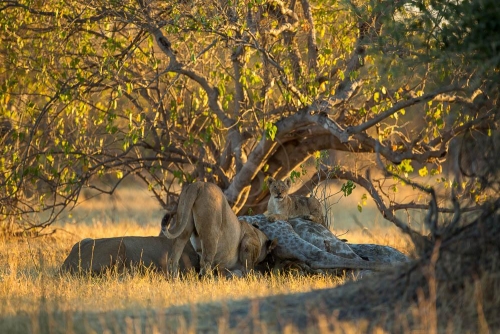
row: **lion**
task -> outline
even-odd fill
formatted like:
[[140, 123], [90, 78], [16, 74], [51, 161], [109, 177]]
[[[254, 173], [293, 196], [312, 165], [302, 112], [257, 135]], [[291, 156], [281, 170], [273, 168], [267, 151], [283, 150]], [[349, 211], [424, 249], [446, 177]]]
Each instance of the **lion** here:
[[[100, 275], [111, 268], [115, 268], [119, 271], [136, 266], [148, 268], [154, 271], [167, 273], [167, 259], [172, 254], [173, 240], [166, 238], [161, 231], [159, 236], [150, 236], [146, 237], [132, 236], [119, 237], [95, 239], [86, 238], [76, 243], [72, 248], [69, 254], [60, 268], [61, 272], [68, 272], [72, 274], [83, 273], [88, 273]], [[191, 244], [187, 244], [182, 252], [180, 269], [182, 273], [186, 273], [191, 270], [199, 271], [199, 258]], [[170, 218], [170, 214], [167, 213], [162, 220], [162, 227]]]
[[174, 239], [170, 273], [176, 277], [178, 272], [178, 263], [183, 250], [189, 238], [194, 248], [200, 255], [200, 275], [211, 275], [215, 266], [221, 274], [225, 271], [245, 274], [266, 257], [276, 245], [275, 241], [269, 240], [265, 234], [253, 226], [243, 221], [239, 221], [226, 199], [220, 188], [214, 184], [197, 181], [183, 188], [179, 198], [176, 226], [172, 229], [172, 223], [162, 232], [169, 238]]
[[314, 197], [296, 196], [290, 195], [288, 194], [291, 184], [290, 178], [287, 178], [283, 181], [268, 177], [267, 183], [270, 193], [266, 215], [269, 221], [285, 220], [286, 221], [293, 218], [304, 218], [325, 226], [325, 222], [321, 205], [319, 201]]

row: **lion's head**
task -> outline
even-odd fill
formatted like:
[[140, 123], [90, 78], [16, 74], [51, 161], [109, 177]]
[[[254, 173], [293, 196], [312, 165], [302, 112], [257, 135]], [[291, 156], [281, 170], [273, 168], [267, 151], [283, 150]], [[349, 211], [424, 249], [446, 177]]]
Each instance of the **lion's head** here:
[[275, 178], [269, 177], [267, 181], [267, 183], [271, 196], [271, 198], [275, 198], [276, 200], [281, 201], [288, 196], [288, 193], [291, 186], [291, 182], [290, 178], [286, 178], [284, 181], [278, 180], [273, 179]]

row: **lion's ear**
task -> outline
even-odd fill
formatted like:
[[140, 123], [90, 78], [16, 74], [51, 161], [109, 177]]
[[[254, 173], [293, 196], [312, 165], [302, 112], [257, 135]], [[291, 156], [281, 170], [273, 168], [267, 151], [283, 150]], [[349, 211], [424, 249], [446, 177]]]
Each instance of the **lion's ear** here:
[[273, 177], [270, 176], [268, 177], [266, 182], [268, 187], [270, 187], [272, 184], [273, 182], [274, 184], [275, 180]]
[[168, 228], [168, 224], [169, 225], [171, 220], [173, 219], [176, 214], [176, 212], [169, 212], [167, 211], [163, 217], [161, 221], [161, 228], [164, 229]]
[[267, 251], [268, 254], [276, 247], [278, 243], [278, 241], [275, 237], [275, 239], [269, 240], [266, 241]]
[[177, 211], [178, 203], [178, 194], [177, 196], [170, 194], [167, 196], [165, 207], [165, 208], [167, 212], [174, 213]]
[[291, 187], [291, 180], [288, 176], [284, 181], [285, 181], [286, 185], [289, 187]]

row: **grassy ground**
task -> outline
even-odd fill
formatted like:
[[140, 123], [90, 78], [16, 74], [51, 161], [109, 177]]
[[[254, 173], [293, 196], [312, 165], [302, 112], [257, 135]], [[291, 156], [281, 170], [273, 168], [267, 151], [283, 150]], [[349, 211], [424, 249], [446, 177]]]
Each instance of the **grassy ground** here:
[[[137, 200], [141, 195], [131, 191], [120, 193], [120, 201], [114, 200], [106, 206], [102, 200], [85, 202], [62, 222], [52, 226], [56, 231], [53, 235], [36, 238], [0, 238], [0, 332], [18, 333], [71, 332], [75, 328], [72, 323], [81, 317], [88, 317], [89, 321], [83, 321], [76, 332], [89, 333], [99, 328], [112, 330], [114, 325], [109, 319], [119, 322], [133, 321], [124, 327], [137, 333], [131, 314], [148, 314], [152, 327], [142, 324], [139, 332], [153, 332], [166, 326], [159, 314], [165, 309], [177, 306], [191, 307], [201, 303], [229, 303], [237, 300], [304, 293], [334, 287], [343, 283], [345, 278], [322, 276], [295, 276], [291, 274], [276, 274], [265, 277], [253, 276], [242, 279], [199, 280], [194, 276], [182, 281], [169, 281], [163, 275], [151, 272], [142, 275], [131, 272], [120, 275], [113, 273], [101, 278], [91, 277], [75, 277], [58, 274], [58, 269], [75, 242], [87, 237], [94, 238], [133, 235], [141, 236], [158, 235], [162, 210], [142, 195], [143, 200]], [[373, 242], [390, 245], [405, 252], [411, 252], [410, 244], [396, 229], [372, 225], [368, 230], [355, 225], [342, 236], [352, 242]], [[221, 320], [220, 329], [209, 328], [206, 331], [217, 331], [227, 325]], [[181, 321], [180, 332], [184, 332]]]
[[[24, 320], [31, 319], [19, 328], [19, 334], [27, 329], [31, 332], [44, 332], [47, 327], [40, 328], [39, 319], [42, 311], [51, 314], [68, 314], [116, 312], [137, 312], [149, 310], [162, 310], [173, 306], [190, 305], [212, 302], [225, 302], [244, 299], [299, 293], [334, 287], [342, 283], [344, 278], [321, 276], [295, 276], [291, 274], [276, 274], [265, 277], [253, 276], [242, 279], [199, 280], [194, 276], [182, 281], [168, 281], [163, 275], [152, 272], [143, 275], [132, 272], [120, 275], [113, 273], [101, 278], [87, 276], [79, 277], [58, 274], [58, 269], [74, 243], [85, 237], [97, 238], [124, 235], [158, 235], [158, 222], [144, 224], [124, 221], [119, 223], [99, 222], [91, 224], [62, 224], [54, 235], [34, 239], [4, 238], [0, 240], [0, 317], [0, 332], [16, 330], [14, 320], [21, 315]], [[394, 246], [408, 247], [405, 241], [402, 245], [400, 236], [382, 231], [372, 231], [376, 236]], [[366, 237], [361, 232], [356, 238], [354, 233], [350, 233], [356, 240]], [[51, 325], [58, 327], [57, 321]], [[2, 330], [2, 323], [7, 327]]]

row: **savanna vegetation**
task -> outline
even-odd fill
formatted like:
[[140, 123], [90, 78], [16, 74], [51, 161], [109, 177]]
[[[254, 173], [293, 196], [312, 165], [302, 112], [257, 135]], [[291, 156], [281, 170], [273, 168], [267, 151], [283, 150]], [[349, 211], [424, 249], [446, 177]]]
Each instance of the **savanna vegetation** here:
[[[44, 256], [30, 255], [31, 269], [22, 271], [14, 255], [34, 240], [57, 230], [58, 220], [85, 197], [112, 194], [127, 180], [133, 178], [154, 197], [161, 208], [168, 209], [179, 193], [179, 184], [200, 180], [217, 183], [238, 215], [264, 212], [268, 197], [264, 179], [290, 177], [296, 182], [299, 193], [315, 192], [323, 181], [338, 179], [340, 193], [346, 196], [362, 190], [352, 206], [361, 212], [371, 200], [382, 215], [412, 241], [417, 261], [397, 274], [362, 285], [350, 284], [320, 296], [324, 311], [316, 310], [319, 319], [368, 319], [399, 314], [394, 305], [405, 310], [405, 321], [373, 324], [389, 331], [418, 329], [484, 332], [500, 328], [493, 311], [499, 307], [498, 219], [499, 189], [498, 87], [500, 82], [499, 29], [500, 6], [496, 0], [352, 0], [152, 1], [0, 0], [0, 224], [8, 242], [7, 263], [2, 272], [3, 295], [7, 296], [15, 282], [29, 285], [49, 279], [43, 268], [54, 271], [57, 264]], [[26, 254], [46, 254], [58, 242], [47, 242], [39, 251]], [[300, 297], [293, 294], [281, 300], [282, 305], [294, 305]], [[262, 304], [260, 311], [276, 309], [277, 299]], [[88, 284], [99, 289], [109, 283], [91, 280]], [[304, 309], [300, 316], [282, 319], [301, 322], [306, 313]], [[350, 309], [331, 318], [334, 308]], [[47, 293], [41, 292], [39, 300], [48, 306]], [[369, 300], [358, 296], [361, 290], [374, 297]], [[325, 209], [336, 211], [325, 200]], [[328, 321], [325, 330], [336, 326]], [[5, 315], [17, 312], [14, 306]]]
[[[139, 272], [136, 268], [121, 275], [113, 269], [101, 278], [84, 273], [76, 276], [67, 274], [59, 275], [58, 270], [73, 244], [84, 237], [98, 238], [131, 235], [143, 236], [157, 235], [159, 231], [159, 221], [128, 221], [125, 217], [116, 222], [109, 219], [97, 219], [91, 224], [74, 223], [57, 224], [57, 232], [49, 236], [25, 239], [5, 237], [0, 240], [0, 330], [7, 333], [66, 333], [72, 330], [76, 333], [101, 332], [108, 330], [115, 332], [137, 332], [138, 319], [146, 319], [145, 331], [149, 333], [177, 329], [178, 333], [195, 332], [195, 326], [189, 323], [190, 317], [174, 314], [163, 320], [164, 309], [182, 307], [195, 310], [199, 304], [216, 303], [230, 307], [234, 301], [316, 291], [337, 286], [354, 276], [309, 276], [299, 275], [295, 272], [277, 272], [265, 277], [253, 275], [240, 279], [199, 279], [194, 273], [179, 281], [167, 280], [163, 274], [150, 270]], [[411, 242], [395, 229], [374, 226], [369, 237], [361, 230], [349, 231], [349, 239], [353, 242], [369, 241], [393, 246], [408, 254], [412, 252]], [[123, 199], [136, 198], [133, 210], [143, 207], [148, 207], [153, 200], [143, 195], [138, 196], [132, 189], [118, 191]], [[213, 317], [218, 323], [210, 329], [214, 332], [224, 331], [230, 319], [229, 314], [221, 315], [214, 313]], [[99, 212], [101, 201], [88, 201], [81, 204], [90, 212]], [[345, 328], [357, 328], [346, 323]], [[211, 325], [208, 321], [202, 328]], [[112, 202], [106, 201], [110, 207]]]

